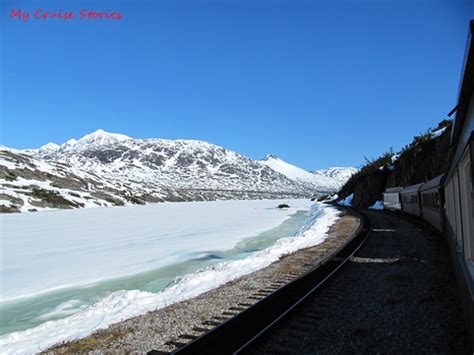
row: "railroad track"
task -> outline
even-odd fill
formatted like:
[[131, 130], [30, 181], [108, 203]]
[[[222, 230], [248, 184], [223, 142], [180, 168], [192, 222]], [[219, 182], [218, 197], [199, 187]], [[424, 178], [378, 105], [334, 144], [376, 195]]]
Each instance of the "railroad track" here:
[[[353, 238], [333, 256], [321, 264], [315, 265], [308, 259], [306, 265], [307, 269], [303, 274], [287, 274], [276, 280], [268, 287], [260, 289], [248, 298], [248, 302], [239, 304], [230, 308], [222, 314], [204, 322], [201, 326], [193, 328], [193, 333], [184, 334], [164, 345], [174, 348], [173, 354], [241, 353], [252, 344], [261, 338], [280, 321], [288, 316], [292, 310], [302, 303], [309, 297], [322, 290], [326, 284], [332, 277], [359, 249], [370, 235], [371, 223], [367, 216], [353, 211], [360, 217], [361, 223]], [[152, 350], [148, 354], [154, 355], [159, 354], [169, 354], [170, 352]]]

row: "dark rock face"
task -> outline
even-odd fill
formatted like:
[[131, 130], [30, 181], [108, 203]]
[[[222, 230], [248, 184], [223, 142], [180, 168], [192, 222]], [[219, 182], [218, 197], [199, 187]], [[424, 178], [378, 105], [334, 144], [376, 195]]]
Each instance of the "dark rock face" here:
[[354, 188], [354, 192], [353, 205], [357, 207], [366, 208], [372, 205], [377, 201], [382, 199], [382, 194], [385, 189], [386, 184], [390, 171], [387, 169], [382, 170], [382, 171], [361, 176]]
[[97, 158], [100, 162], [105, 163], [110, 163], [122, 156], [123, 152], [116, 150], [110, 149], [106, 149], [108, 150], [99, 150], [87, 151], [83, 153], [84, 156], [88, 158], [93, 158], [93, 157]]
[[142, 161], [145, 165], [153, 168], [154, 167], [158, 167], [163, 166], [166, 161], [166, 159], [164, 156], [155, 154], [153, 152], [148, 158], [148, 162], [146, 161]]
[[183, 153], [179, 155], [177, 159], [177, 165], [181, 167], [186, 167], [190, 166], [194, 163], [195, 159], [194, 157], [188, 154], [183, 154]]
[[427, 181], [440, 174], [446, 171], [449, 165], [449, 153], [450, 129], [447, 129], [438, 139], [432, 139], [421, 142], [416, 146], [403, 152], [395, 165], [395, 169], [389, 178], [387, 187], [403, 186], [407, 186], [418, 183]]

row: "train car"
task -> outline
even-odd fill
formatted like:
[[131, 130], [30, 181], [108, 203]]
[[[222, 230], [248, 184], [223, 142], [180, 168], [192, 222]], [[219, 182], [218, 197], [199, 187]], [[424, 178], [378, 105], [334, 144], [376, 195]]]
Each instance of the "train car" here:
[[383, 194], [383, 199], [384, 208], [390, 210], [401, 210], [402, 208], [400, 193], [403, 189], [403, 187], [394, 187], [392, 188], [387, 188]]
[[431, 225], [439, 231], [443, 233], [443, 200], [442, 185], [445, 174], [441, 174], [422, 185], [420, 189], [420, 195], [422, 207], [422, 218]]
[[420, 189], [423, 183], [418, 184], [406, 187], [400, 191], [402, 206], [402, 210], [406, 213], [416, 216], [421, 217], [422, 213], [420, 200], [419, 195]]
[[474, 184], [473, 180], [474, 172], [474, 46], [474, 20], [471, 20], [469, 34], [460, 85], [459, 84], [457, 104], [450, 114], [456, 113], [451, 135], [450, 147], [452, 155], [449, 168], [446, 175], [444, 184], [445, 206], [445, 232], [448, 238], [461, 300], [465, 314], [471, 342], [474, 346], [474, 216]]

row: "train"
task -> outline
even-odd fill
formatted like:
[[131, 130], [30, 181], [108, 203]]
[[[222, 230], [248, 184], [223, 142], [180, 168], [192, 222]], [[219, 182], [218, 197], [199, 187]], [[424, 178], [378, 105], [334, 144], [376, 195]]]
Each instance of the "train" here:
[[404, 187], [399, 187], [387, 188], [383, 194], [384, 204], [384, 208], [388, 210], [399, 211], [421, 218], [428, 223], [439, 232], [444, 232], [445, 217], [443, 209], [444, 205], [444, 191], [443, 187], [445, 175], [444, 173], [426, 182]]
[[474, 183], [473, 179], [474, 173], [474, 19], [470, 23], [466, 50], [458, 92], [457, 104], [448, 114], [449, 118], [455, 114], [450, 140], [450, 150], [449, 167], [443, 174], [435, 177], [428, 181], [405, 187], [393, 187], [384, 191], [384, 204], [386, 209], [399, 210], [422, 219], [428, 223], [445, 236], [448, 242], [460, 298], [466, 321], [471, 348], [474, 348]]

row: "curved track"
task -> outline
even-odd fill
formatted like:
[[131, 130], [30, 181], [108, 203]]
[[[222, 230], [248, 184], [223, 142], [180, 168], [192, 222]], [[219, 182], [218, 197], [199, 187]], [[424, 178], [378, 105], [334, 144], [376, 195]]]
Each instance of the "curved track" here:
[[351, 261], [317, 296], [313, 297], [265, 337], [246, 349], [246, 353], [265, 354], [384, 353], [431, 353], [456, 354], [471, 353], [467, 344], [465, 326], [459, 301], [447, 242], [444, 238], [413, 219], [390, 213], [375, 211], [366, 211], [372, 222], [372, 236]]

